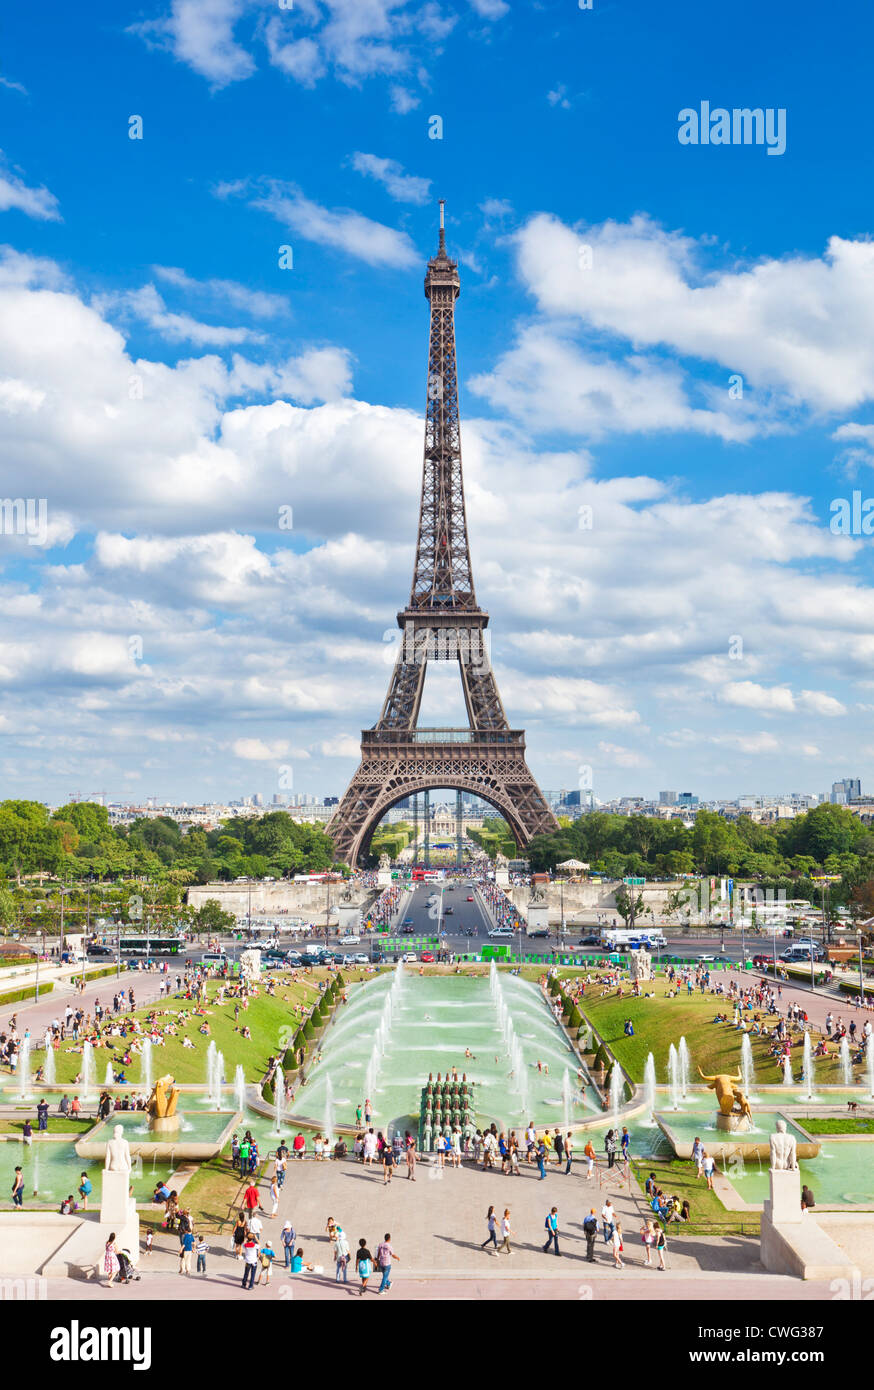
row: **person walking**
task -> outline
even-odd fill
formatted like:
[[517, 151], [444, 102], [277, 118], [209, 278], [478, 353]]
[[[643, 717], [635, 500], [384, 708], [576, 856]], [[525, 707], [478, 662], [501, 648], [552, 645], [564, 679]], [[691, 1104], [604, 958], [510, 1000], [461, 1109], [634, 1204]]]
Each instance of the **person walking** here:
[[715, 1161], [714, 1157], [705, 1151], [703, 1158], [703, 1171], [708, 1190], [713, 1190], [713, 1180], [715, 1168]]
[[544, 1180], [546, 1176], [545, 1167], [547, 1159], [547, 1149], [542, 1137], [537, 1145], [536, 1155], [539, 1172], [539, 1180]]
[[394, 1156], [392, 1147], [390, 1143], [386, 1143], [383, 1149], [382, 1157], [384, 1177], [384, 1185], [388, 1185], [391, 1181], [392, 1173], [394, 1165]]
[[615, 1130], [611, 1129], [607, 1132], [604, 1143], [604, 1146], [607, 1157], [607, 1162], [608, 1170], [613, 1168], [615, 1162], [616, 1146]]
[[356, 1255], [356, 1271], [360, 1281], [359, 1295], [363, 1296], [366, 1291], [368, 1280], [371, 1276], [373, 1271], [373, 1257], [367, 1246], [365, 1239], [361, 1237]]
[[270, 1192], [272, 1200], [272, 1208], [269, 1216], [274, 1219], [277, 1214], [280, 1196], [280, 1192], [276, 1174], [274, 1173], [270, 1185]]
[[560, 1130], [556, 1128], [552, 1146], [556, 1156], [556, 1162], [559, 1168], [563, 1160], [564, 1148], [564, 1140]]
[[485, 1241], [481, 1245], [481, 1250], [491, 1244], [493, 1248], [490, 1253], [494, 1255], [498, 1255], [497, 1242], [497, 1228], [498, 1224], [494, 1206], [489, 1206], [487, 1214], [487, 1224], [488, 1234]]
[[583, 1229], [586, 1241], [586, 1260], [591, 1263], [595, 1263], [595, 1245], [598, 1229], [598, 1223], [595, 1208], [590, 1208], [590, 1212], [585, 1218], [583, 1222]]
[[641, 1228], [640, 1234], [645, 1254], [645, 1265], [650, 1268], [652, 1264], [652, 1248], [655, 1242], [655, 1234], [652, 1220], [646, 1220]]
[[568, 1131], [565, 1138], [564, 1147], [566, 1162], [565, 1171], [565, 1175], [569, 1175], [572, 1169], [573, 1145], [572, 1133]]
[[558, 1257], [561, 1253], [559, 1247], [559, 1232], [557, 1212], [557, 1207], [553, 1206], [546, 1218], [545, 1223], [545, 1228], [547, 1232], [547, 1240], [542, 1251], [547, 1252], [554, 1245], [554, 1254]]
[[348, 1267], [351, 1254], [349, 1244], [342, 1227], [337, 1226], [334, 1244], [334, 1249], [336, 1276], [337, 1284], [341, 1281], [348, 1284]]
[[104, 1248], [103, 1271], [107, 1281], [107, 1288], [111, 1288], [119, 1269], [119, 1262], [115, 1244], [117, 1234], [113, 1231], [109, 1236]]
[[615, 1209], [610, 1201], [609, 1197], [606, 1197], [601, 1214], [603, 1229], [603, 1237], [605, 1244], [611, 1244], [613, 1232], [616, 1222]]
[[194, 1248], [194, 1238], [193, 1234], [190, 1230], [186, 1229], [180, 1234], [180, 1259], [179, 1274], [189, 1276], [190, 1274], [191, 1255]]
[[378, 1295], [391, 1289], [391, 1275], [392, 1265], [398, 1258], [392, 1247], [390, 1233], [385, 1233], [383, 1240], [377, 1247], [376, 1257], [377, 1267], [381, 1273], [381, 1284], [377, 1291]]
[[498, 1252], [505, 1251], [508, 1255], [512, 1253], [510, 1242], [510, 1238], [513, 1233], [510, 1222], [510, 1209], [505, 1209], [501, 1223], [501, 1234], [502, 1240]]
[[259, 1264], [260, 1266], [256, 1283], [260, 1285], [263, 1279], [265, 1286], [269, 1285], [271, 1272], [273, 1263], [276, 1257], [269, 1237], [267, 1237], [264, 1244], [259, 1253]]
[[596, 1158], [595, 1150], [591, 1139], [589, 1139], [586, 1144], [583, 1151], [587, 1161], [586, 1181], [592, 1179], [594, 1173], [594, 1169]]
[[258, 1247], [257, 1242], [252, 1235], [248, 1233], [242, 1247], [242, 1256], [244, 1263], [244, 1267], [241, 1284], [242, 1289], [250, 1289], [254, 1287], [256, 1268], [258, 1261]]
[[624, 1264], [621, 1258], [623, 1248], [621, 1225], [618, 1221], [613, 1228], [612, 1242], [611, 1240], [614, 1266], [618, 1268], [624, 1268]]
[[231, 1244], [231, 1249], [239, 1261], [243, 1258], [242, 1249], [247, 1234], [246, 1215], [242, 1212], [238, 1216], [232, 1233]]
[[662, 1270], [666, 1269], [665, 1257], [667, 1250], [667, 1245], [664, 1229], [660, 1227], [657, 1232], [655, 1244], [659, 1262], [658, 1269]]
[[11, 1193], [13, 1207], [17, 1210], [21, 1210], [23, 1206], [24, 1178], [21, 1166], [15, 1166], [14, 1175]]

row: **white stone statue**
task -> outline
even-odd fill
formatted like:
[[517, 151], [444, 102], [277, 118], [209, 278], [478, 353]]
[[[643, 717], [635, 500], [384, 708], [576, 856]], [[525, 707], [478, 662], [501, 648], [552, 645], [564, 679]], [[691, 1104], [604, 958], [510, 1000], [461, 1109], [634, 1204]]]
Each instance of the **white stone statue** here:
[[391, 861], [389, 856], [386, 852], [379, 855], [378, 866], [379, 870], [385, 870], [390, 869]]
[[105, 1157], [105, 1169], [109, 1171], [130, 1172], [132, 1165], [130, 1147], [128, 1142], [124, 1137], [124, 1127], [120, 1124], [116, 1124], [113, 1130], [114, 1138], [107, 1143]]
[[258, 981], [261, 971], [261, 952], [257, 949], [249, 949], [242, 952], [240, 958], [240, 970], [242, 979], [250, 983]]
[[770, 1136], [770, 1168], [775, 1171], [792, 1170], [798, 1169], [797, 1152], [797, 1143], [795, 1137], [787, 1131], [786, 1122], [782, 1119], [778, 1119], [776, 1123], [776, 1132]]
[[545, 887], [539, 885], [532, 890], [530, 904], [534, 905], [539, 904], [543, 904], [548, 902], [548, 895]]
[[496, 854], [494, 863], [496, 868], [507, 868], [509, 864], [509, 860], [502, 852], [497, 852]]

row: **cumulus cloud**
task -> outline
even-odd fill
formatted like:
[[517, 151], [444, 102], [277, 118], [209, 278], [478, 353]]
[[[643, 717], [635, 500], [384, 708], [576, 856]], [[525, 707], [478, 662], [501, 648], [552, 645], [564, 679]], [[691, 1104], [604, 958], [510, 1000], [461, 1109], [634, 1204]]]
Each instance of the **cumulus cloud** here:
[[295, 186], [272, 182], [265, 191], [254, 198], [251, 205], [268, 213], [291, 232], [305, 240], [340, 250], [371, 265], [410, 268], [420, 263], [412, 242], [406, 234], [349, 209], [328, 209], [308, 198]]
[[796, 255], [759, 260], [727, 269], [710, 268], [707, 242], [665, 229], [641, 215], [624, 224], [611, 221], [575, 228], [546, 213], [531, 218], [515, 237], [519, 275], [543, 312], [561, 318], [574, 317], [591, 329], [627, 340], [639, 350], [661, 348], [718, 365], [728, 373], [740, 373], [752, 387], [818, 411], [847, 410], [874, 397], [874, 242], [831, 236], [821, 257]]

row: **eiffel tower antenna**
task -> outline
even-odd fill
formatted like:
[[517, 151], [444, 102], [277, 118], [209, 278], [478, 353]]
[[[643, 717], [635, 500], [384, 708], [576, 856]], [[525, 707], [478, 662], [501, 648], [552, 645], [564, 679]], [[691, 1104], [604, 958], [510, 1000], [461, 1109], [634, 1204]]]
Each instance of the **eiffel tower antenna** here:
[[[383, 708], [375, 727], [362, 733], [362, 761], [326, 831], [333, 837], [338, 857], [353, 865], [366, 850], [376, 826], [391, 805], [417, 792], [444, 788], [473, 793], [491, 803], [505, 818], [518, 845], [525, 846], [533, 835], [557, 829], [557, 822], [526, 764], [524, 732], [510, 728], [491, 667], [484, 635], [490, 618], [477, 604], [471, 568], [463, 483], [454, 309], [461, 288], [457, 264], [446, 252], [444, 201], [440, 199], [438, 252], [427, 263], [423, 292], [431, 305], [422, 486], [414, 568], [409, 605], [396, 616], [403, 636]], [[468, 721], [467, 728], [418, 728], [418, 719], [428, 660], [455, 661], [459, 667]]]

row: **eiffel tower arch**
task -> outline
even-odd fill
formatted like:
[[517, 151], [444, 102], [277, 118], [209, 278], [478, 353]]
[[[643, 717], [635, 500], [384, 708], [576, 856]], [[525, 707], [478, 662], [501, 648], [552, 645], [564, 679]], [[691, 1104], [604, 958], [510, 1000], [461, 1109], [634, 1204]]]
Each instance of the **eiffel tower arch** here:
[[[446, 788], [480, 795], [503, 815], [520, 847], [535, 835], [557, 829], [557, 822], [527, 765], [524, 732], [510, 728], [490, 663], [485, 635], [489, 617], [476, 603], [468, 539], [463, 485], [454, 319], [454, 306], [461, 289], [457, 265], [446, 253], [443, 204], [441, 200], [438, 253], [428, 261], [424, 287], [430, 306], [430, 324], [423, 476], [414, 572], [409, 604], [397, 616], [402, 638], [380, 719], [361, 735], [361, 763], [327, 828], [338, 857], [354, 866], [368, 847], [375, 827], [393, 804], [416, 792]], [[468, 721], [465, 728], [419, 728], [418, 719], [428, 661], [454, 661], [458, 664]]]

